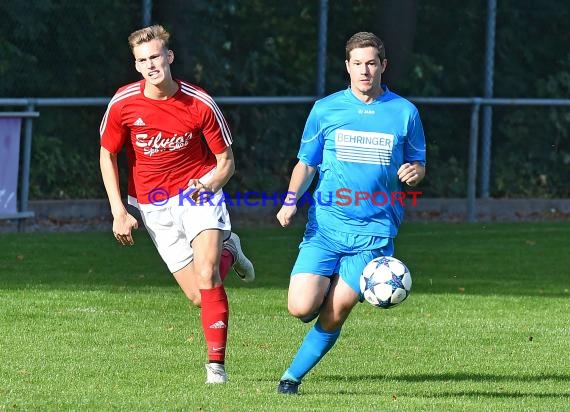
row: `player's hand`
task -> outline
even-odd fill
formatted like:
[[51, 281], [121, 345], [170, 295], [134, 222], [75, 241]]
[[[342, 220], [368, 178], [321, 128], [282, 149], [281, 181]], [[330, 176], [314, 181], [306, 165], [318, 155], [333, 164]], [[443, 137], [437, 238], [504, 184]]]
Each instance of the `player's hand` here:
[[197, 179], [191, 179], [188, 183], [188, 188], [194, 188], [195, 190], [191, 193], [190, 198], [197, 204], [203, 204], [208, 203], [210, 199], [214, 196], [215, 193], [211, 187], [204, 184]]
[[425, 168], [421, 165], [417, 163], [412, 164], [408, 163], [402, 164], [397, 173], [399, 180], [411, 187], [418, 185], [421, 181], [425, 175]]
[[126, 213], [116, 217], [114, 217], [113, 223], [113, 232], [114, 236], [119, 243], [124, 246], [128, 245], [130, 246], [134, 245], [134, 240], [132, 234], [132, 230], [138, 228], [138, 223], [136, 219], [130, 213]]
[[279, 211], [278, 212], [276, 216], [280, 224], [284, 227], [288, 226], [291, 222], [297, 210], [297, 206], [295, 205], [283, 205]]

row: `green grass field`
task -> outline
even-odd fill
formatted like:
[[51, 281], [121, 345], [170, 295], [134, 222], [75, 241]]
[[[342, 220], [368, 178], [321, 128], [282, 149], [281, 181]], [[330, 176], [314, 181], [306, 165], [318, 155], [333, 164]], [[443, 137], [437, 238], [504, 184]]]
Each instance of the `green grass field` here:
[[396, 242], [396, 256], [408, 264], [415, 280], [410, 298], [400, 306], [389, 310], [376, 309], [366, 303], [356, 306], [336, 346], [304, 380], [301, 397], [277, 395], [276, 383], [293, 356], [308, 327], [287, 314], [286, 307], [288, 276], [302, 230], [273, 228], [239, 230], [245, 249], [256, 265], [258, 280], [249, 286], [231, 277], [226, 281], [231, 311], [227, 368], [231, 381], [226, 385], [204, 385], [205, 348], [199, 322], [199, 312], [189, 304], [161, 262], [145, 232], [138, 232], [133, 248], [120, 248], [109, 233], [0, 234], [0, 410], [77, 411], [350, 411], [565, 411], [570, 410], [570, 222], [558, 223], [472, 224], [405, 223]]

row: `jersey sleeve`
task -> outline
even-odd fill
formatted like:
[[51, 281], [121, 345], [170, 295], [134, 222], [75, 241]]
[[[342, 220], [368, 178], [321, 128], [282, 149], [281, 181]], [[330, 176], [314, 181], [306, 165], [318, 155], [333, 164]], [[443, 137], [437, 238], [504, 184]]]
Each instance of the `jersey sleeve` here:
[[310, 112], [306, 122], [304, 130], [302, 135], [300, 148], [297, 156], [300, 161], [309, 166], [317, 166], [321, 164], [323, 159], [324, 139], [320, 124], [319, 117], [317, 111], [317, 106], [315, 105]]
[[208, 97], [204, 99], [201, 109], [202, 117], [202, 133], [210, 149], [215, 155], [223, 152], [232, 144], [233, 140], [230, 129], [222, 112], [212, 98], [208, 96]]
[[418, 162], [425, 166], [426, 160], [426, 148], [425, 137], [422, 124], [418, 113], [416, 110], [408, 126], [408, 133], [406, 142], [404, 146], [404, 162]]
[[112, 153], [117, 153], [120, 151], [129, 135], [129, 130], [122, 125], [121, 119], [120, 106], [115, 103], [111, 100], [101, 122], [100, 131], [100, 145]]

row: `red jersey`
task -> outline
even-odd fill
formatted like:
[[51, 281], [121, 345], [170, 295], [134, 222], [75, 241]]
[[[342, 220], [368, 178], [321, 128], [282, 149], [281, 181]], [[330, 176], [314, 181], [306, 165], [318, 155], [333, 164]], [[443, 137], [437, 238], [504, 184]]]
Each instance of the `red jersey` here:
[[145, 79], [120, 88], [110, 101], [100, 127], [101, 146], [113, 153], [118, 153], [125, 145], [129, 169], [128, 196], [135, 198], [139, 204], [151, 204], [149, 197], [153, 190], [159, 188], [168, 192], [170, 199], [188, 187], [188, 180], [202, 177], [216, 166], [215, 154], [221, 153], [232, 144], [232, 137], [226, 121], [221, 111], [212, 98], [202, 89], [194, 85], [178, 80], [179, 89], [173, 96], [165, 100], [150, 99], [144, 96]]

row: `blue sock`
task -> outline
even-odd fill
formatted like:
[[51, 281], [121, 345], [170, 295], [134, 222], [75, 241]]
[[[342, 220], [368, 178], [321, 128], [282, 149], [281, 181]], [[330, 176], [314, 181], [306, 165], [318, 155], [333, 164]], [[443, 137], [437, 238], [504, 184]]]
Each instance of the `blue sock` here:
[[322, 329], [318, 321], [317, 321], [307, 334], [290, 366], [282, 376], [281, 380], [289, 380], [299, 382], [321, 359], [332, 347], [340, 334], [340, 329], [332, 332], [328, 332]]

